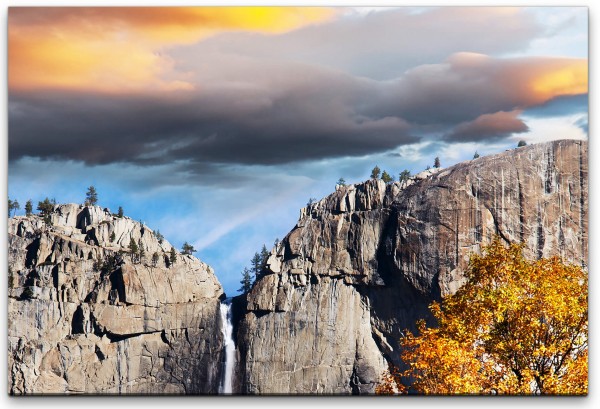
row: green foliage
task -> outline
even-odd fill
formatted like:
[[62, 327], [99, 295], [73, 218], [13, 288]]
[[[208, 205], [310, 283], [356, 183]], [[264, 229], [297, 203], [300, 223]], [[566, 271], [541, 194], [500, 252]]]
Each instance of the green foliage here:
[[134, 263], [135, 264], [138, 260], [138, 256], [139, 248], [133, 237], [130, 240], [129, 247], [129, 251], [132, 263]]
[[375, 179], [379, 179], [380, 173], [381, 171], [379, 167], [377, 166], [375, 166], [372, 170], [370, 178]]
[[11, 211], [12, 213], [13, 217], [16, 212], [16, 210], [20, 209], [20, 205], [18, 201], [15, 199], [14, 201], [9, 198], [8, 201], [8, 217], [11, 217]]
[[169, 261], [171, 265], [176, 263], [177, 259], [177, 254], [175, 249], [173, 248], [175, 247], [171, 247], [169, 258]]
[[439, 157], [436, 157], [434, 160], [434, 167], [436, 168], [440, 168], [441, 166]]
[[473, 159], [476, 159], [480, 157], [480, 156], [477, 151], [474, 153]]
[[336, 184], [340, 186], [346, 186], [346, 182], [344, 178], [340, 177]]
[[146, 254], [141, 238], [138, 241], [138, 253], [140, 262], [144, 259]]
[[384, 170], [381, 176], [381, 178], [385, 183], [389, 183], [393, 181], [394, 180], [393, 176], [391, 176], [388, 172]]
[[317, 200], [318, 199], [312, 197], [310, 198], [309, 199], [307, 203], [307, 207], [313, 206], [311, 205], [314, 204]]
[[193, 246], [186, 242], [185, 241], [182, 247], [182, 253], [185, 254], [190, 255], [194, 252], [196, 252], [196, 251]]
[[110, 236], [110, 241], [113, 242], [115, 241], [116, 237], [115, 232], [113, 231]]
[[43, 200], [45, 201], [38, 202], [37, 210], [40, 211], [40, 212], [42, 216], [51, 214], [54, 210], [54, 205], [53, 201], [52, 201], [47, 197]]
[[118, 210], [117, 217], [122, 218], [124, 216], [124, 212], [122, 206], [119, 206]]
[[246, 266], [242, 272], [242, 278], [240, 282], [241, 286], [237, 291], [243, 294], [248, 293], [251, 289], [252, 288], [253, 278], [250, 271]]
[[86, 194], [86, 198], [85, 203], [84, 201], [85, 206], [92, 206], [96, 205], [98, 201], [98, 197], [97, 192], [94, 186], [90, 186], [87, 191]]
[[155, 236], [160, 244], [162, 244], [164, 240], [164, 236], [161, 234], [159, 230], [156, 230], [155, 235]]
[[524, 140], [520, 140], [518, 143], [517, 147], [523, 147], [527, 145], [527, 144]]
[[27, 218], [28, 217], [32, 215], [33, 208], [32, 206], [32, 202], [30, 198], [26, 203], [25, 206], [25, 210]]
[[408, 181], [411, 175], [411, 173], [409, 170], [405, 169], [399, 175], [399, 182], [404, 183]]

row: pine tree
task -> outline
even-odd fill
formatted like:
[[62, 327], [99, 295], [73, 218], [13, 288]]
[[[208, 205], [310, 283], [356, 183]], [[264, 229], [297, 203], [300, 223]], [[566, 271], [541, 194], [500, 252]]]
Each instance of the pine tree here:
[[119, 206], [117, 215], [120, 219], [121, 218], [124, 216], [123, 208], [120, 206]]
[[517, 147], [523, 147], [527, 145], [527, 144], [524, 140], [520, 140], [518, 143]]
[[476, 151], [473, 157], [473, 159], [476, 159], [480, 157], [480, 156], [477, 151]]
[[399, 182], [403, 183], [408, 181], [411, 175], [411, 173], [410, 171], [405, 169], [399, 175]]
[[140, 263], [145, 257], [145, 251], [141, 238], [138, 241], [138, 246], [139, 250], [138, 251]]
[[32, 215], [32, 209], [33, 211], [32, 202], [30, 198], [26, 203], [25, 208], [27, 218], [28, 217]]
[[160, 244], [162, 244], [164, 240], [164, 236], [161, 234], [159, 230], [158, 229], [155, 233], [155, 236], [159, 243]]
[[159, 256], [157, 252], [154, 252], [152, 256], [152, 264], [155, 268], [156, 267], [159, 259]]
[[174, 247], [171, 247], [169, 259], [169, 261], [171, 264], [171, 265], [176, 263], [177, 258], [176, 249], [175, 251]]
[[441, 166], [439, 157], [436, 157], [434, 160], [434, 167], [436, 168], [440, 168]]
[[185, 254], [190, 255], [194, 252], [196, 252], [196, 251], [193, 246], [186, 242], [185, 241], [182, 247], [182, 253]]
[[44, 221], [48, 226], [52, 225], [50, 214], [54, 211], [55, 201], [53, 198], [52, 201], [46, 197], [43, 202], [38, 202], [37, 210], [39, 211], [42, 216]]
[[256, 252], [251, 260], [251, 272], [255, 277], [259, 275], [262, 269], [262, 258], [260, 254], [261, 253]]
[[380, 172], [380, 168], [377, 166], [375, 166], [372, 170], [371, 176], [369, 176], [373, 179], [379, 179]]
[[116, 238], [115, 232], [113, 231], [110, 236], [110, 242], [114, 242]]
[[[258, 279], [263, 276], [266, 270], [267, 262], [270, 255], [270, 252], [267, 250], [266, 245], [263, 244], [260, 254], [260, 265], [259, 269], [255, 274], [255, 279]], [[253, 257], [252, 262], [254, 265], [254, 259]]]
[[138, 246], [133, 238], [130, 239], [129, 247], [130, 255], [132, 263], [136, 263], [138, 255], [138, 250], [139, 252]]
[[242, 273], [242, 278], [240, 282], [241, 286], [238, 290], [238, 292], [240, 292], [244, 294], [249, 292], [251, 290], [252, 286], [253, 279], [250, 270], [246, 267], [245, 267]]
[[386, 171], [384, 170], [382, 174], [381, 178], [385, 183], [389, 183], [393, 181], [393, 177]]
[[337, 180], [337, 185], [342, 186], [346, 186], [346, 182], [344, 178], [340, 177], [338, 181]]
[[13, 217], [16, 212], [16, 210], [20, 209], [20, 205], [18, 201], [18, 200], [15, 199], [14, 201], [9, 198], [8, 201], [8, 217], [11, 217], [11, 211], [12, 213]]
[[98, 198], [97, 192], [94, 186], [90, 186], [87, 191], [86, 194], [86, 198], [85, 203], [84, 201], [85, 206], [93, 206], [97, 204]]

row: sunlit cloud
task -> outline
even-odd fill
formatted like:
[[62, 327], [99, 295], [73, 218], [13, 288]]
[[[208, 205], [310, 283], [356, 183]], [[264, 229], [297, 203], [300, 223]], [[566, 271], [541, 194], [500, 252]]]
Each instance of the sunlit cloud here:
[[185, 73], [174, 74], [175, 61], [163, 52], [171, 46], [193, 43], [224, 31], [246, 31], [267, 34], [281, 33], [307, 25], [326, 21], [334, 16], [336, 10], [325, 8], [264, 7], [209, 7], [127, 8], [14, 8], [9, 9], [8, 40], [8, 63], [9, 85], [11, 90], [27, 90], [43, 88], [58, 89], [82, 89], [118, 93], [135, 90], [190, 90], [197, 85], [188, 81]]

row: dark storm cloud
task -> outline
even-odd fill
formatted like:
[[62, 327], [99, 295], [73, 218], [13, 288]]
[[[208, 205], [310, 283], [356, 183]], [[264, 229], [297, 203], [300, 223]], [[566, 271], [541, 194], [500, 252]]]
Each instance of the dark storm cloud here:
[[25, 156], [80, 160], [90, 164], [126, 162], [145, 166], [184, 160], [193, 168], [203, 169], [202, 164], [212, 163], [269, 165], [338, 157], [367, 155], [387, 151], [404, 144], [418, 142], [415, 129], [431, 129], [454, 140], [478, 140], [495, 139], [510, 132], [523, 132], [526, 128], [522, 121], [505, 113], [545, 103], [549, 99], [548, 92], [533, 92], [532, 82], [556, 69], [564, 70], [581, 63], [577, 60], [544, 58], [503, 60], [470, 53], [460, 53], [441, 63], [416, 67], [394, 81], [378, 81], [352, 76], [336, 70], [294, 62], [266, 61], [244, 57], [223, 55], [197, 68], [197, 90], [184, 92], [130, 96], [77, 92], [11, 93], [9, 105], [9, 158], [14, 160]]
[[282, 70], [274, 69], [246, 81], [232, 81], [208, 82], [196, 92], [178, 94], [179, 98], [160, 95], [122, 96], [77, 93], [11, 94], [9, 112], [9, 153], [11, 161], [26, 156], [80, 160], [90, 164], [104, 164], [112, 162], [127, 162], [145, 165], [165, 163], [181, 160], [188, 161], [191, 166], [207, 163], [274, 164], [326, 158], [361, 155], [388, 150], [396, 146], [417, 141], [408, 134], [408, 124], [397, 116], [369, 117], [359, 111], [364, 99], [372, 101], [373, 83], [325, 70], [287, 67]]

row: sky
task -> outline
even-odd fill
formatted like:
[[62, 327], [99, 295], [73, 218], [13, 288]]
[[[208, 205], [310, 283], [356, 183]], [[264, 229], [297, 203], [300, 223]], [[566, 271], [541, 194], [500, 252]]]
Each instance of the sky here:
[[242, 270], [260, 248], [284, 237], [296, 224], [300, 210], [310, 198], [319, 199], [331, 193], [340, 177], [353, 184], [366, 180], [375, 164], [396, 177], [404, 168], [416, 174], [440, 158], [443, 168], [479, 155], [497, 153], [516, 146], [519, 140], [535, 143], [558, 139], [588, 139], [588, 9], [584, 7], [441, 7], [406, 7], [119, 8], [37, 8], [10, 8], [8, 14], [8, 195], [22, 204], [54, 197], [60, 203], [82, 203], [88, 186], [95, 185], [101, 205], [114, 211], [122, 205], [125, 214], [159, 231], [179, 249], [185, 240], [199, 250], [195, 255], [213, 267], [227, 294], [236, 295]]

